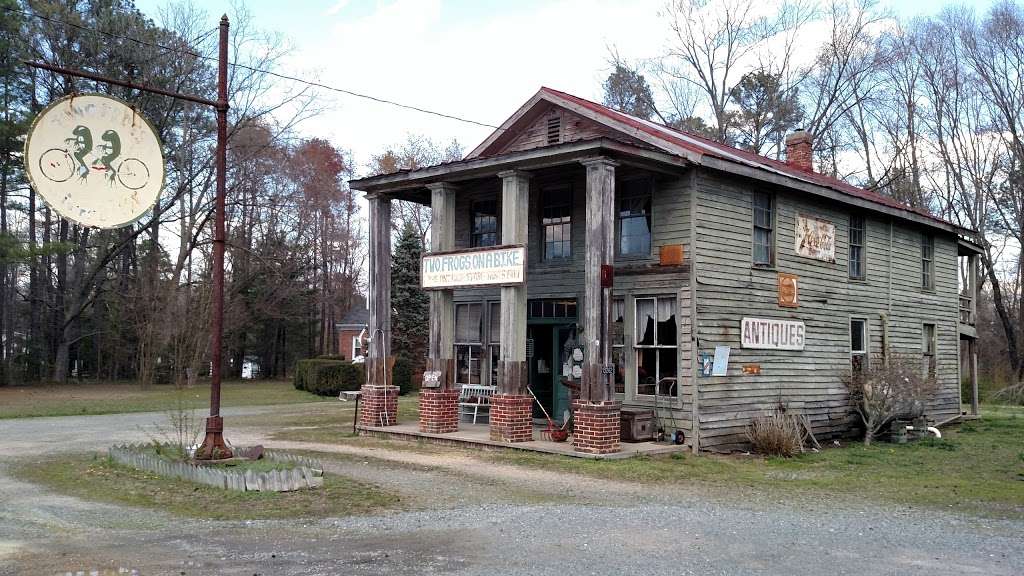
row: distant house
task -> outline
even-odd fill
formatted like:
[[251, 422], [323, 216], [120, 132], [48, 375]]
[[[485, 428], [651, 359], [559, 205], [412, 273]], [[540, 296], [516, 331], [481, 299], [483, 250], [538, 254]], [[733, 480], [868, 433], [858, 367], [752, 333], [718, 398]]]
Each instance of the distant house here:
[[[781, 404], [808, 417], [814, 432], [825, 438], [848, 433], [856, 423], [843, 382], [847, 374], [884, 359], [887, 350], [920, 355], [923, 373], [936, 379], [940, 389], [928, 405], [928, 415], [939, 423], [961, 415], [960, 369], [965, 363], [976, 384], [975, 301], [978, 252], [973, 232], [871, 190], [863, 189], [813, 170], [812, 135], [800, 130], [786, 137], [786, 161], [774, 160], [620, 112], [563, 92], [543, 88], [461, 161], [351, 181], [352, 188], [366, 192], [370, 207], [370, 331], [390, 331], [390, 203], [401, 199], [432, 206], [432, 249], [424, 264], [424, 287], [432, 289], [429, 367], [435, 387], [421, 393], [421, 431], [450, 434], [462, 425], [453, 417], [456, 392], [464, 385], [495, 385], [490, 426], [492, 441], [530, 441], [533, 394], [555, 418], [574, 411], [576, 451], [596, 453], [619, 451], [619, 410], [653, 410], [666, 432], [679, 431], [693, 449], [730, 450], [747, 446], [744, 427]], [[381, 371], [371, 371], [366, 393], [387, 397]], [[363, 425], [395, 421], [393, 406], [387, 419], [372, 412]], [[367, 363], [382, 363], [375, 348]]]
[[338, 353], [343, 359], [350, 360], [363, 355], [362, 342], [366, 335], [369, 313], [365, 307], [356, 306], [347, 313], [340, 322], [335, 325], [338, 333]]

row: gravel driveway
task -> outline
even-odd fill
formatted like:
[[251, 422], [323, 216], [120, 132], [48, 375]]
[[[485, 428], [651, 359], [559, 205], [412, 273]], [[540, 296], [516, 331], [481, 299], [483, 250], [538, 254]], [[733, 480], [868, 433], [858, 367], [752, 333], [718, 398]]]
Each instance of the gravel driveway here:
[[[162, 413], [0, 420], [0, 574], [118, 573], [119, 568], [143, 574], [305, 575], [310, 574], [526, 574], [791, 574], [1024, 575], [1024, 522], [987, 520], [927, 510], [815, 497], [774, 500], [764, 494], [712, 494], [695, 487], [657, 488], [480, 462], [465, 453], [445, 451], [436, 455], [374, 447], [267, 442], [280, 447], [329, 450], [338, 456], [327, 461], [330, 471], [379, 484], [400, 493], [412, 508], [379, 516], [307, 521], [225, 522], [175, 518], [161, 513], [81, 501], [11, 479], [3, 463], [42, 453], [101, 449], [109, 445], [112, 431], [127, 440], [144, 440]], [[256, 429], [234, 429], [231, 438], [240, 444], [264, 440]], [[293, 406], [226, 410], [227, 416], [301, 409]]]

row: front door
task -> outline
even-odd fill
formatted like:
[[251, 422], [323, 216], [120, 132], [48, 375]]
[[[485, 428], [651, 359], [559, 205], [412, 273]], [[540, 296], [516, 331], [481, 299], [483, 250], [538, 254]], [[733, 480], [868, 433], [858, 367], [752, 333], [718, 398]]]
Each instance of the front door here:
[[543, 419], [545, 410], [555, 422], [562, 424], [566, 410], [571, 410], [569, 389], [562, 384], [563, 374], [563, 366], [568, 363], [576, 340], [576, 328], [574, 324], [528, 324], [528, 338], [533, 342], [533, 354], [530, 359], [529, 378], [530, 386], [544, 410], [534, 403], [533, 418]]

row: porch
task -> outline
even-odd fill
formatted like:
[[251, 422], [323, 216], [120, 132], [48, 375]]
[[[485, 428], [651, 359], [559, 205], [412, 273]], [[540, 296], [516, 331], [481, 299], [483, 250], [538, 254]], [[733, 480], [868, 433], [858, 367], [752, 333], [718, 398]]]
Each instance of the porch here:
[[361, 435], [390, 440], [398, 440], [422, 442], [445, 446], [474, 449], [522, 451], [551, 454], [598, 460], [625, 459], [640, 456], [648, 456], [687, 452], [691, 449], [687, 446], [655, 442], [621, 443], [621, 451], [603, 454], [582, 452], [574, 450], [572, 439], [565, 442], [556, 442], [541, 439], [541, 432], [545, 426], [533, 425], [533, 440], [513, 443], [491, 440], [489, 423], [476, 424], [460, 422], [457, 431], [442, 433], [422, 432], [416, 422], [407, 422], [385, 427], [375, 426], [361, 426], [359, 430]]

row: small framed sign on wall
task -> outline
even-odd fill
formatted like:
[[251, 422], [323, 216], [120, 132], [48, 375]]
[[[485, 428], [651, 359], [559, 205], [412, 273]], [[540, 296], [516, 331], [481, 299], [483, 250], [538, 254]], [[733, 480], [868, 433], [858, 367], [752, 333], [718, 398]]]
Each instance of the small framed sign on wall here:
[[778, 305], [784, 307], [795, 308], [799, 306], [798, 283], [798, 276], [794, 274], [784, 273], [779, 272], [778, 275]]

